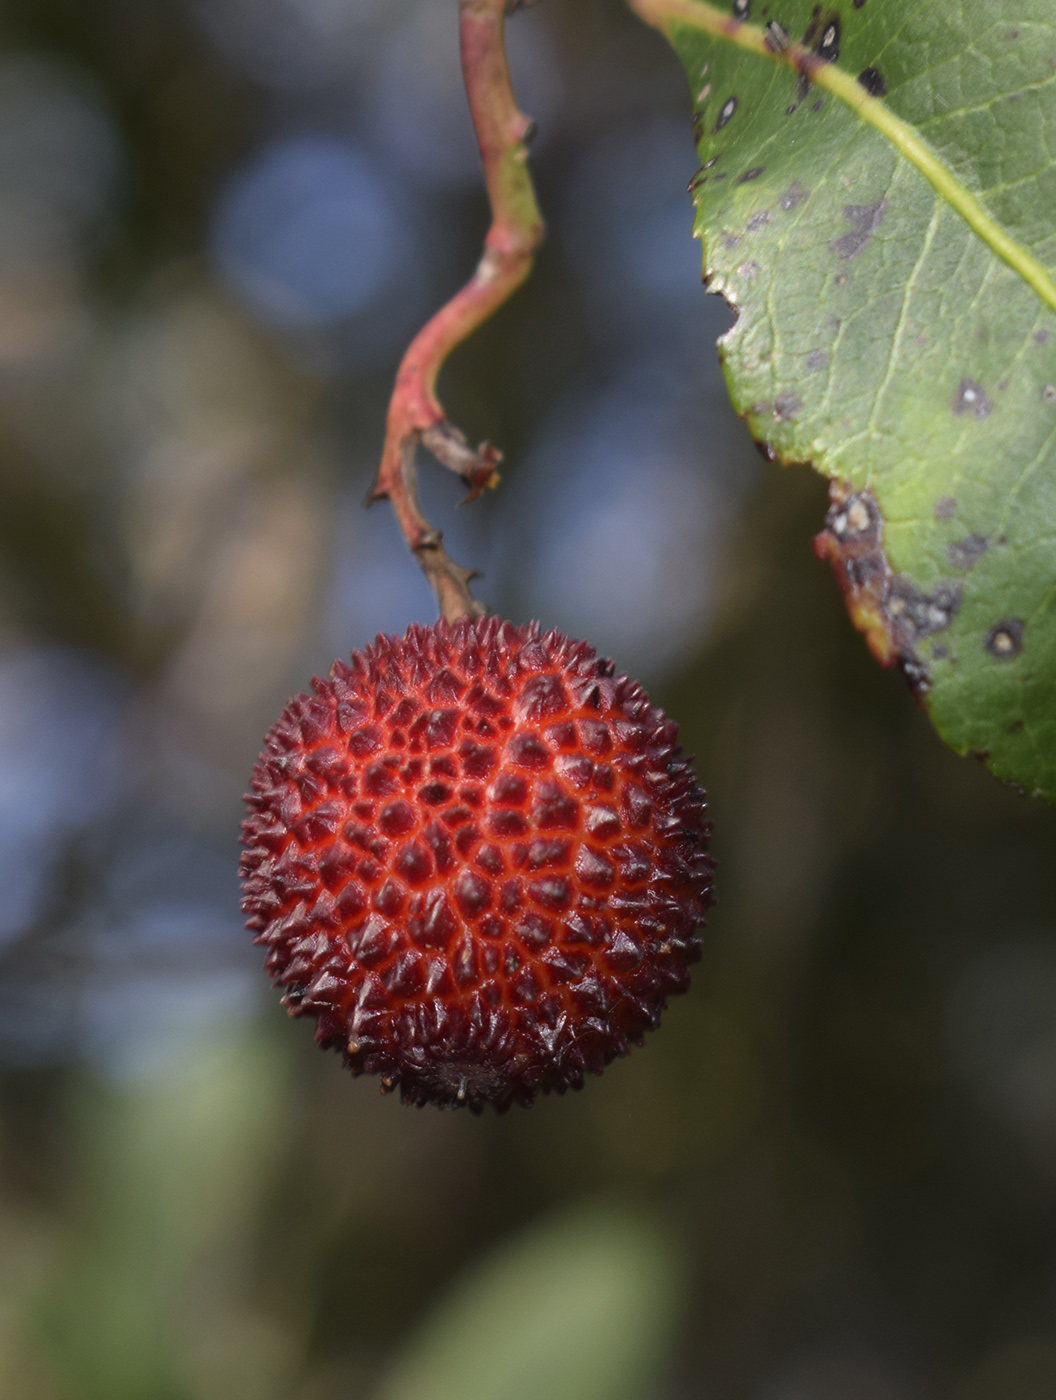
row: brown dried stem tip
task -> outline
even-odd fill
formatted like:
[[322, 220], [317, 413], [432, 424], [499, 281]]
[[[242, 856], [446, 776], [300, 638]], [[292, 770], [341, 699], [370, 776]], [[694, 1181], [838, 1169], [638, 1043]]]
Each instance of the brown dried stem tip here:
[[496, 311], [528, 276], [544, 230], [527, 166], [527, 147], [534, 125], [516, 108], [503, 41], [507, 0], [460, 0], [460, 42], [463, 76], [482, 159], [493, 219], [473, 278], [420, 330], [403, 357], [390, 403], [381, 466], [367, 501], [390, 499], [404, 535], [435, 591], [443, 618], [450, 622], [484, 613], [468, 588], [473, 573], [455, 565], [443, 549], [441, 533], [426, 522], [417, 499], [415, 453], [419, 441], [467, 483], [470, 500], [497, 481], [501, 453], [487, 442], [472, 450], [463, 434], [447, 420], [434, 390], [438, 374], [451, 352]]

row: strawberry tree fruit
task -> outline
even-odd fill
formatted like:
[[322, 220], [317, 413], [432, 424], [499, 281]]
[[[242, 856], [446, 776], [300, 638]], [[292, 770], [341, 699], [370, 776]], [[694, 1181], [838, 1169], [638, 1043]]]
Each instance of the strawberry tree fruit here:
[[291, 1015], [315, 1017], [317, 1040], [340, 1051], [353, 1072], [377, 1074], [408, 1103], [529, 1104], [537, 1092], [577, 1088], [656, 1025], [669, 995], [686, 989], [713, 887], [706, 798], [677, 742], [677, 729], [640, 688], [584, 643], [491, 617], [411, 627], [403, 638], [383, 636], [292, 700], [269, 735], [253, 773], [241, 868], [246, 918]]

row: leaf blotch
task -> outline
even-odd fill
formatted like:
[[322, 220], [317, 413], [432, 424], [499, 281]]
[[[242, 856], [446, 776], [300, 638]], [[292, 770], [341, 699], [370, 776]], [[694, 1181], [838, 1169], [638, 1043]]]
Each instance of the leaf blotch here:
[[877, 502], [869, 491], [853, 492], [848, 486], [833, 482], [831, 489], [832, 502], [823, 530], [813, 539], [816, 557], [829, 560], [855, 626], [862, 631], [876, 660], [887, 668], [897, 663], [919, 698], [931, 688], [930, 672], [916, 649], [925, 637], [947, 630], [960, 607], [962, 594], [960, 582], [939, 580], [927, 593], [906, 576], [894, 573], [883, 549], [883, 523]]
[[810, 79], [801, 71], [797, 79], [795, 98], [786, 109], [786, 115], [793, 115], [809, 94], [811, 87]]
[[765, 167], [761, 166], [757, 166], [749, 169], [741, 174], [737, 179], [736, 184], [742, 184], [750, 182], [760, 177], [765, 172]]
[[867, 67], [858, 74], [858, 82], [870, 96], [880, 98], [886, 95], [887, 89], [886, 82], [879, 70], [874, 67]]
[[1043, 328], [1035, 331], [1033, 338], [1035, 343], [1039, 345], [1047, 344], [1051, 338], [1051, 332], [1047, 329]]
[[841, 26], [839, 15], [833, 13], [825, 19], [820, 27], [820, 35], [814, 51], [820, 59], [826, 62], [836, 62], [839, 56], [840, 48]]
[[904, 643], [915, 644], [920, 638], [948, 629], [960, 607], [962, 592], [960, 583], [951, 581], [939, 581], [930, 592], [925, 592], [904, 576], [895, 575], [885, 609], [900, 632]]
[[945, 495], [937, 500], [933, 509], [934, 519], [939, 520], [948, 520], [954, 518], [957, 510], [957, 501], [955, 497]]
[[793, 182], [781, 197], [778, 202], [780, 209], [786, 212], [790, 212], [809, 198], [809, 193], [798, 180]]
[[988, 631], [984, 640], [985, 649], [998, 660], [1006, 661], [1014, 659], [1022, 649], [1025, 625], [1021, 619], [1004, 619]]
[[953, 405], [953, 411], [956, 416], [971, 414], [975, 419], [980, 420], [987, 418], [993, 410], [993, 402], [980, 383], [965, 377], [960, 381]]
[[788, 391], [778, 394], [775, 398], [773, 408], [774, 417], [781, 421], [789, 421], [795, 418], [803, 407], [802, 400], [793, 392]]
[[[815, 5], [802, 41], [803, 47], [810, 49], [813, 57], [823, 62], [835, 62], [839, 55], [841, 34], [841, 20], [838, 12], [833, 9], [823, 11], [821, 6]], [[810, 77], [809, 65], [804, 65], [803, 71]]]
[[805, 366], [808, 372], [815, 372], [826, 368], [828, 361], [828, 355], [824, 350], [816, 349], [808, 353], [805, 358]]
[[842, 260], [846, 261], [854, 258], [863, 250], [882, 221], [885, 211], [886, 201], [882, 198], [874, 203], [866, 205], [844, 205], [841, 210], [844, 219], [852, 226], [849, 231], [830, 241], [828, 245], [830, 251]]
[[712, 130], [712, 134], [716, 134], [726, 126], [735, 114], [739, 102], [735, 95], [731, 95], [723, 104]]
[[959, 541], [950, 543], [947, 548], [947, 556], [952, 567], [959, 571], [969, 571], [988, 549], [990, 537], [988, 535], [970, 534]]

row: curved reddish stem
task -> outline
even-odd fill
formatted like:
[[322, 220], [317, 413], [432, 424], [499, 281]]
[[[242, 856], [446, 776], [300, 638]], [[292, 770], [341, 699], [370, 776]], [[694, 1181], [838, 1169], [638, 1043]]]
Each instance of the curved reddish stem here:
[[368, 500], [390, 499], [404, 535], [436, 593], [442, 617], [450, 621], [485, 611], [468, 589], [473, 573], [454, 564], [443, 549], [441, 533], [426, 522], [417, 499], [415, 453], [419, 441], [467, 483], [471, 499], [497, 482], [500, 453], [487, 442], [472, 450], [462, 433], [447, 420], [436, 394], [436, 378], [449, 355], [505, 302], [528, 276], [544, 231], [527, 164], [527, 148], [534, 126], [517, 108], [512, 91], [504, 43], [505, 0], [460, 0], [460, 41], [463, 76], [483, 165], [492, 215], [482, 257], [472, 278], [417, 334], [403, 357], [390, 403], [381, 466]]

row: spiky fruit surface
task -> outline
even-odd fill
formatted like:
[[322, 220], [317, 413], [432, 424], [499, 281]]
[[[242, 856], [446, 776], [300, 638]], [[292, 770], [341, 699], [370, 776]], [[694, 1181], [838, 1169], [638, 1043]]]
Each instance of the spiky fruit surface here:
[[317, 1040], [339, 1049], [354, 1072], [377, 1073], [408, 1102], [528, 1103], [538, 1091], [576, 1087], [656, 1025], [668, 995], [686, 988], [712, 886], [705, 796], [677, 745], [677, 729], [635, 684], [582, 642], [489, 618], [410, 629], [402, 639], [383, 636], [293, 700], [269, 735], [253, 774], [243, 835], [244, 911], [291, 1014], [317, 1017]]

